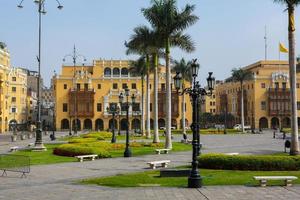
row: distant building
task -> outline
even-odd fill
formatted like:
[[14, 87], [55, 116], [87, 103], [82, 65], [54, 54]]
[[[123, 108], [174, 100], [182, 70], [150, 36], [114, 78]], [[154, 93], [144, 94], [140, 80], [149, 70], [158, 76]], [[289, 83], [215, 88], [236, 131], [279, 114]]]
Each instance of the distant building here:
[[0, 42], [0, 90], [1, 88], [0, 97], [0, 132], [2, 133], [12, 129], [13, 125], [18, 124], [18, 128], [23, 124], [26, 128], [27, 118], [27, 106], [26, 102], [27, 98], [27, 74], [20, 68], [14, 68], [10, 66], [10, 55], [8, 50], [5, 44]]
[[[251, 71], [253, 75], [253, 80], [245, 81], [243, 86], [244, 94], [244, 105], [245, 125], [249, 125], [255, 128], [272, 128], [291, 127], [291, 121], [290, 86], [289, 69], [288, 62], [284, 61], [260, 61], [242, 68], [245, 70]], [[240, 83], [233, 82], [229, 80], [221, 84], [218, 84], [216, 88], [216, 112], [219, 114], [225, 111], [225, 106], [227, 106], [228, 112], [235, 116], [236, 123], [240, 123], [240, 117], [241, 109], [240, 105], [241, 99], [241, 90]], [[300, 116], [300, 75], [297, 74], [297, 86], [298, 98], [297, 102], [298, 116]], [[300, 122], [299, 117], [298, 119], [298, 125]]]

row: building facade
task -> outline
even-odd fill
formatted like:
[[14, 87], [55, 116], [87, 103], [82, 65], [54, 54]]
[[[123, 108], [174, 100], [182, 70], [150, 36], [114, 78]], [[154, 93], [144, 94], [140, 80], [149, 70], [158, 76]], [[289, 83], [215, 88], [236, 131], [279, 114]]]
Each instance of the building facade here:
[[[116, 129], [126, 130], [126, 114], [125, 107], [119, 104], [119, 95], [127, 86], [130, 91], [130, 97], [133, 93], [136, 97], [136, 103], [129, 107], [129, 125], [130, 129], [140, 129], [141, 119], [141, 111], [142, 103], [144, 103], [144, 108], [146, 108], [145, 102], [141, 102], [142, 90], [142, 84], [141, 77], [132, 75], [129, 71], [130, 65], [130, 61], [126, 60], [96, 60], [91, 65], [71, 66], [63, 65], [62, 70], [60, 75], [56, 75], [53, 79], [54, 86], [53, 86], [55, 102], [56, 126], [56, 130], [66, 130], [74, 127], [75, 107], [76, 106], [77, 125], [79, 130], [85, 129], [100, 130], [109, 130], [112, 126], [112, 116], [106, 109], [113, 104], [120, 106], [121, 111], [115, 120]], [[165, 127], [165, 113], [166, 108], [165, 103], [165, 96], [166, 85], [164, 67], [159, 67], [158, 100], [158, 127]], [[180, 128], [181, 117], [181, 99], [174, 89], [172, 92], [172, 126], [176, 128]], [[153, 104], [154, 98], [153, 76], [151, 73], [150, 78], [150, 114], [151, 118], [150, 123], [151, 128], [153, 128], [154, 110]], [[188, 126], [191, 121], [191, 106], [188, 99], [186, 105], [186, 120]], [[146, 91], [146, 81], [144, 87], [144, 91]], [[146, 92], [143, 98], [146, 99]], [[129, 103], [131, 101], [129, 96]]]
[[[252, 79], [244, 82], [243, 86], [244, 94], [244, 105], [245, 125], [249, 125], [253, 128], [282, 128], [291, 126], [291, 121], [290, 117], [291, 113], [290, 98], [290, 94], [289, 69], [288, 62], [284, 61], [261, 61], [242, 68], [245, 70], [251, 71], [253, 75]], [[240, 123], [241, 103], [241, 88], [240, 83], [232, 82], [229, 78], [226, 82], [226, 79], [222, 84], [218, 84], [216, 88], [216, 110], [219, 115], [227, 109], [227, 112], [233, 114], [236, 119], [236, 123]], [[300, 115], [300, 75], [297, 73], [297, 91], [298, 97], [297, 102], [298, 116]], [[300, 121], [298, 117], [298, 124]]]
[[211, 96], [205, 95], [203, 100], [202, 98], [201, 107], [201, 112], [204, 113], [210, 113], [214, 115], [215, 113], [216, 115], [216, 99], [215, 90], [213, 90]]
[[10, 55], [8, 50], [5, 44], [0, 42], [0, 125], [0, 133], [8, 131], [12, 129], [12, 125], [17, 124], [19, 128], [24, 124], [26, 127], [27, 119], [27, 75], [22, 68], [15, 68], [11, 67], [10, 62]]

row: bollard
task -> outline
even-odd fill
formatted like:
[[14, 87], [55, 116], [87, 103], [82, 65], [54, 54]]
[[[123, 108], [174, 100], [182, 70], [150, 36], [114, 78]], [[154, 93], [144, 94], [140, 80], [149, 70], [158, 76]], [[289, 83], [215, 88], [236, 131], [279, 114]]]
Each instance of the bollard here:
[[275, 140], [275, 130], [273, 133], [273, 137]]

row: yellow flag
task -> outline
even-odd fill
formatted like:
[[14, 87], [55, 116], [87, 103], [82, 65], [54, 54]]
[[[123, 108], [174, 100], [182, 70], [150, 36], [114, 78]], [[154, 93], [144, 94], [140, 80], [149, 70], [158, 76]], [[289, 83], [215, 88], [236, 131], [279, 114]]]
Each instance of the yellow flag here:
[[281, 43], [279, 43], [279, 51], [283, 53], [288, 53], [288, 49]]

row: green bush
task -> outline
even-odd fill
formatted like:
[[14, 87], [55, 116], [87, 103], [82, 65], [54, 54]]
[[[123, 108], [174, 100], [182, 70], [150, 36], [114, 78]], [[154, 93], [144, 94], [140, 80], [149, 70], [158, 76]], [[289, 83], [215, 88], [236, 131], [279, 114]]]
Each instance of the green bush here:
[[110, 138], [112, 137], [112, 133], [110, 132], [91, 132], [82, 136], [84, 138], [101, 138], [105, 139], [106, 138]]
[[231, 155], [217, 154], [207, 154], [201, 155], [198, 159], [200, 168], [213, 169], [236, 170], [240, 170], [263, 171], [277, 171], [296, 170], [300, 170], [300, 156], [287, 156], [265, 155], [235, 155], [229, 156]]
[[70, 138], [68, 142], [71, 144], [76, 143], [83, 143], [96, 142], [97, 140], [97, 138], [72, 138], [71, 140]]
[[74, 144], [64, 144], [57, 147], [55, 148], [53, 152], [56, 155], [72, 157], [80, 155], [82, 155], [97, 154], [99, 158], [106, 158], [111, 157], [110, 153], [106, 150], [100, 147], [93, 147], [83, 146], [82, 144], [78, 145]]

